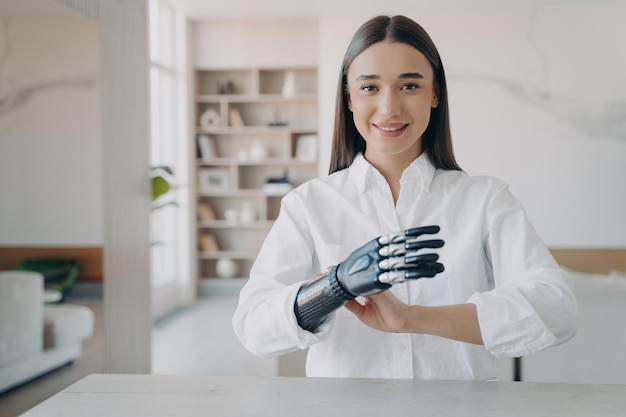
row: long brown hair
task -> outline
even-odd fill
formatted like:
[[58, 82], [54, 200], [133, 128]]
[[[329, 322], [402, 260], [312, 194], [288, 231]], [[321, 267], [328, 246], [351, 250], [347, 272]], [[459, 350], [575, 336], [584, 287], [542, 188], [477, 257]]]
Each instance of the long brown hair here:
[[362, 25], [356, 32], [346, 51], [342, 65], [337, 89], [335, 121], [329, 174], [350, 166], [358, 152], [365, 153], [366, 143], [356, 128], [348, 104], [347, 73], [352, 62], [359, 54], [372, 45], [385, 40], [404, 43], [412, 46], [422, 53], [429, 61], [434, 73], [434, 87], [438, 97], [438, 106], [432, 109], [430, 120], [422, 139], [422, 147], [436, 168], [451, 170], [461, 170], [454, 157], [450, 129], [446, 81], [442, 62], [436, 47], [427, 32], [416, 22], [404, 16], [379, 16], [371, 19]]

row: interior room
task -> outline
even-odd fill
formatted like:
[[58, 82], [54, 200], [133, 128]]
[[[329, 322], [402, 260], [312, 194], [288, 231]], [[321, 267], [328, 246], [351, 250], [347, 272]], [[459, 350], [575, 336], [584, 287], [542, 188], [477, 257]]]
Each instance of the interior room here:
[[[2, 0], [0, 14], [0, 271], [12, 271], [25, 259], [78, 259], [82, 270], [61, 304], [87, 308], [89, 330], [76, 357], [13, 383], [0, 393], [0, 416], [17, 416], [88, 374], [184, 374], [302, 376], [305, 351], [273, 359], [259, 359], [240, 346], [232, 331], [231, 316], [251, 265], [280, 208], [281, 199], [290, 189], [328, 172], [338, 71], [346, 47], [358, 25], [377, 14], [404, 14], [418, 21], [432, 35], [446, 66], [454, 150], [461, 167], [469, 174], [493, 176], [505, 180], [559, 264], [571, 274], [580, 306], [579, 333], [568, 343], [518, 360], [501, 360], [501, 380], [610, 384], [626, 384], [626, 366], [620, 355], [626, 347], [626, 329], [620, 318], [626, 311], [626, 193], [622, 179], [626, 177], [626, 54], [624, 50], [626, 5], [620, 0], [514, 0], [376, 1], [196, 0]], [[0, 319], [2, 327], [14, 317], [8, 307]]]

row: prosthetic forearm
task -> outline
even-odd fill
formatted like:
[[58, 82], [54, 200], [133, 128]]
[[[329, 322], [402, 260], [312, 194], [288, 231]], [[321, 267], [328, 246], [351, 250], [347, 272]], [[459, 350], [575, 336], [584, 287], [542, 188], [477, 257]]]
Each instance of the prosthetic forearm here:
[[441, 240], [415, 240], [420, 236], [427, 234], [436, 234], [440, 230], [438, 226], [427, 226], [406, 230], [402, 232], [381, 236], [369, 242], [350, 254], [346, 260], [336, 266], [328, 273], [318, 279], [303, 285], [298, 292], [294, 306], [294, 310], [299, 326], [306, 330], [314, 331], [329, 318], [331, 313], [343, 305], [347, 301], [361, 295], [371, 295], [387, 290], [394, 284], [403, 282], [409, 279], [427, 278], [433, 277], [444, 270], [443, 264], [439, 263], [437, 254], [418, 254], [419, 249], [430, 248], [441, 248], [445, 243]]

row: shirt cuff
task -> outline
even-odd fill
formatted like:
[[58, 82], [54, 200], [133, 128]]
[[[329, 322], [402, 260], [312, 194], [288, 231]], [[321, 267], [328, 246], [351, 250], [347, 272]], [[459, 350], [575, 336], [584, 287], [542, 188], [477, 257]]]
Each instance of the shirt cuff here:
[[294, 310], [297, 295], [300, 288], [305, 282], [300, 282], [291, 286], [290, 286], [283, 304], [285, 309], [283, 313], [288, 319], [288, 328], [292, 330], [289, 331], [296, 336], [296, 340], [294, 340], [294, 345], [299, 349], [305, 349], [312, 345], [317, 343], [327, 338], [331, 327], [331, 323], [335, 313], [332, 313], [325, 322], [318, 327], [314, 333], [303, 329], [298, 325]]
[[531, 354], [556, 344], [557, 339], [528, 301], [513, 287], [510, 288], [501, 288], [484, 293], [474, 293], [467, 302], [476, 305], [480, 329], [485, 348], [496, 357], [517, 357]]

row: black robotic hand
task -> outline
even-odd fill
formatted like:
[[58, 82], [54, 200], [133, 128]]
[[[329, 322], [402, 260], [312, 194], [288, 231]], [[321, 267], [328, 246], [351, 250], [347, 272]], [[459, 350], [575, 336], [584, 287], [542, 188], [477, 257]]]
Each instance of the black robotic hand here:
[[325, 321], [333, 311], [340, 307], [347, 301], [361, 295], [371, 295], [387, 290], [394, 284], [403, 282], [409, 279], [428, 278], [433, 277], [444, 270], [444, 266], [438, 262], [439, 255], [433, 253], [425, 254], [417, 253], [422, 249], [430, 248], [434, 249], [443, 247], [445, 241], [438, 239], [418, 240], [419, 236], [437, 234], [440, 229], [437, 225], [407, 229], [403, 232], [384, 235], [374, 239], [351, 253], [346, 260], [334, 267], [331, 271], [320, 278], [301, 287], [296, 298], [294, 309], [298, 323], [305, 330], [314, 331]]
[[444, 270], [443, 264], [437, 262], [439, 257], [437, 254], [418, 254], [419, 249], [430, 248], [440, 248], [444, 245], [444, 241], [439, 239], [427, 240], [416, 240], [422, 235], [438, 233], [440, 229], [437, 225], [408, 229], [403, 232], [381, 236], [369, 242], [350, 254], [347, 259], [334, 268], [334, 272], [341, 286], [354, 297], [361, 295], [369, 295], [381, 292], [389, 288], [394, 284], [403, 282], [408, 279], [416, 279], [424, 277], [433, 277]]

